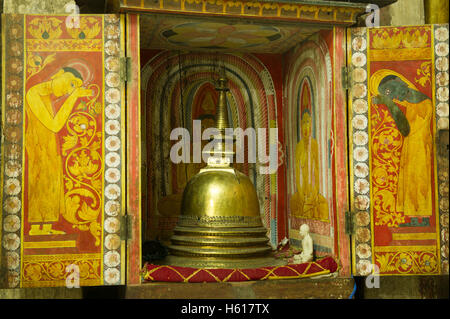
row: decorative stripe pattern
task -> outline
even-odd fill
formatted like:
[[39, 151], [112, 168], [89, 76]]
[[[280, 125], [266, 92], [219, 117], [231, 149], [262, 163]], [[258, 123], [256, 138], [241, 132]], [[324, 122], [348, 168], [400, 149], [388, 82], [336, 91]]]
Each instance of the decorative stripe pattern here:
[[[449, 37], [449, 24], [444, 25], [434, 25], [435, 51], [435, 72], [436, 76], [435, 87], [436, 97], [435, 95], [437, 137], [439, 137], [440, 131], [449, 129]], [[448, 156], [441, 154], [438, 148], [437, 153], [438, 185], [439, 219], [440, 229], [441, 272], [445, 274], [449, 274], [449, 228], [448, 224], [449, 214], [449, 167]]]
[[120, 75], [120, 47], [121, 43], [120, 20], [118, 15], [105, 15], [105, 26], [104, 41], [106, 50], [104, 55], [105, 97], [104, 103], [105, 107], [104, 111], [105, 125], [104, 129], [105, 135], [104, 190], [104, 246], [103, 277], [105, 285], [119, 284], [121, 279], [121, 257], [120, 218], [123, 213], [121, 209], [124, 189], [122, 189], [123, 174], [124, 160], [122, 157], [124, 144], [122, 138], [122, 102], [122, 97]]
[[2, 136], [2, 149], [3, 153], [2, 164], [3, 177], [2, 184], [2, 233], [2, 247], [5, 253], [5, 257], [0, 268], [6, 268], [8, 275], [7, 285], [11, 288], [19, 287], [20, 282], [21, 248], [22, 185], [23, 165], [22, 151], [23, 147], [23, 88], [22, 75], [24, 64], [23, 30], [24, 20], [23, 15], [5, 15], [2, 20], [4, 30], [5, 40], [8, 46], [3, 48], [4, 52], [3, 59], [5, 63], [3, 71], [3, 81], [4, 90], [2, 114], [2, 125], [3, 129]]
[[351, 51], [349, 72], [352, 82], [352, 88], [350, 93], [351, 105], [350, 113], [351, 117], [350, 125], [351, 137], [350, 161], [353, 174], [351, 177], [351, 197], [353, 200], [353, 206], [351, 209], [355, 223], [354, 251], [356, 270], [357, 274], [364, 276], [369, 274], [372, 270], [371, 261], [372, 254], [371, 235], [370, 200], [369, 130], [368, 83], [367, 56], [367, 40], [365, 28], [356, 28], [351, 30], [351, 36], [350, 40]]
[[245, 1], [227, 0], [153, 0], [122, 0], [120, 4], [121, 9], [141, 11], [159, 12], [159, 11], [175, 13], [201, 14], [227, 16], [235, 16], [242, 17], [246, 19], [250, 18], [275, 19], [316, 22], [335, 24], [351, 25], [355, 22], [357, 15], [365, 11], [365, 6], [358, 4], [338, 4], [338, 3], [322, 5], [303, 4], [280, 2], [257, 1], [249, 0]]
[[283, 266], [276, 266], [256, 268], [240, 269], [212, 269], [194, 268], [171, 266], [163, 266], [150, 264], [146, 264], [142, 270], [142, 277], [145, 282], [187, 282], [191, 283], [198, 282], [233, 282], [257, 280], [266, 280], [287, 279], [302, 278], [330, 274], [336, 272], [339, 268], [337, 262], [331, 257], [327, 257], [313, 262], [298, 264], [290, 264]]

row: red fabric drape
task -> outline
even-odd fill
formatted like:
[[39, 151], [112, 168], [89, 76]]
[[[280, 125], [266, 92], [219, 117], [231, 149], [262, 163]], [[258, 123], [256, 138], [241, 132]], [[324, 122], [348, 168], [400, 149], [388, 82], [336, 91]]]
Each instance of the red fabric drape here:
[[258, 280], [277, 279], [288, 279], [308, 277], [332, 273], [337, 271], [338, 265], [332, 257], [325, 257], [325, 258], [312, 262], [300, 264], [290, 264], [285, 266], [267, 267], [244, 269], [206, 269], [171, 266], [165, 266], [150, 264], [146, 264], [142, 272], [144, 281], [151, 282], [159, 281], [160, 282], [187, 282], [191, 283], [198, 282], [232, 282]]

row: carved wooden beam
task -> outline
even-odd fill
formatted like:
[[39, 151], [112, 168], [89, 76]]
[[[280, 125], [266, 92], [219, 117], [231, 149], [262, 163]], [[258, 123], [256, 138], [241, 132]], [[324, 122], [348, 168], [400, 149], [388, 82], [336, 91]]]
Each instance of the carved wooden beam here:
[[242, 0], [119, 0], [117, 1], [111, 1], [112, 7], [121, 12], [158, 13], [176, 13], [185, 15], [206, 16], [216, 16], [238, 18], [250, 18], [270, 20], [287, 21], [331, 25], [340, 25], [344, 26], [353, 25], [356, 21], [358, 16], [366, 12], [366, 3], [353, 3], [338, 1], [330, 4], [330, 1], [288, 1]]

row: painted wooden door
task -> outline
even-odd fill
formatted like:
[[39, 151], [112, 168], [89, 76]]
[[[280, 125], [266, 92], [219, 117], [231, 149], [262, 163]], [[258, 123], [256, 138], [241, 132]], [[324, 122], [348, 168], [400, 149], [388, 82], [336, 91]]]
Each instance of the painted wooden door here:
[[124, 54], [124, 17], [117, 15], [82, 15], [74, 19], [60, 15], [2, 15], [3, 62], [1, 184], [1, 267], [8, 287], [90, 286], [123, 284], [125, 280], [125, 242], [121, 236], [121, 221], [125, 211], [125, 86], [121, 71], [121, 58]]
[[349, 99], [351, 204], [354, 224], [354, 232], [352, 238], [353, 274], [364, 275], [377, 271], [382, 275], [428, 275], [448, 273], [448, 152], [439, 152], [436, 142], [439, 135], [448, 129], [449, 108], [448, 104], [449, 80], [448, 72], [449, 34], [449, 25], [426, 25], [410, 27], [355, 28], [348, 30], [347, 44], [349, 73], [352, 83]]

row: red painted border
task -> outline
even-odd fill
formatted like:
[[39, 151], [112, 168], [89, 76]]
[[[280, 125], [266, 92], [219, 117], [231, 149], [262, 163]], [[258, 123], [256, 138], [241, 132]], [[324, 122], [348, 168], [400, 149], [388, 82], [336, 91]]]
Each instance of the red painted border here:
[[131, 57], [131, 78], [127, 85], [127, 105], [126, 109], [127, 127], [127, 214], [131, 216], [132, 220], [132, 239], [127, 242], [127, 284], [140, 284], [140, 278], [139, 274], [141, 269], [141, 153], [140, 110], [140, 71], [139, 32], [139, 16], [136, 14], [126, 14], [126, 30], [127, 48], [126, 46], [127, 57]]
[[336, 179], [337, 185], [336, 190], [337, 220], [335, 232], [336, 232], [339, 249], [340, 275], [344, 277], [350, 275], [351, 259], [351, 244], [349, 238], [345, 233], [345, 213], [349, 208], [349, 180], [347, 142], [348, 138], [347, 129], [347, 100], [346, 91], [343, 87], [342, 74], [342, 68], [346, 66], [346, 39], [345, 28], [334, 28], [334, 64], [333, 81], [334, 85], [333, 89], [334, 97], [335, 122], [336, 166]]

